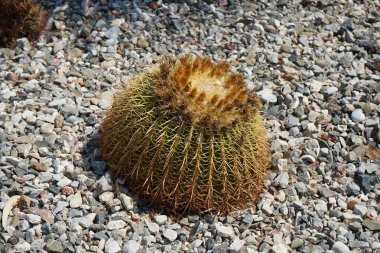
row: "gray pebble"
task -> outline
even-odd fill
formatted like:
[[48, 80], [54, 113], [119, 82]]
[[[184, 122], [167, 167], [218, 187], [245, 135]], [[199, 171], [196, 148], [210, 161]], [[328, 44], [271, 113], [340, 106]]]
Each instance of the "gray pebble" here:
[[282, 170], [278, 176], [277, 176], [273, 182], [273, 185], [278, 186], [280, 186], [282, 188], [286, 188], [288, 186], [289, 180], [289, 176], [287, 172], [283, 171]]
[[290, 247], [293, 249], [297, 249], [303, 245], [304, 244], [304, 240], [300, 238], [296, 238], [292, 240]]
[[112, 230], [124, 228], [126, 225], [126, 223], [122, 220], [112, 220], [107, 223], [107, 229]]
[[137, 242], [132, 240], [130, 240], [126, 243], [127, 244], [123, 246], [123, 250], [125, 250], [122, 252], [131, 253], [137, 253], [140, 248], [140, 243]]
[[70, 199], [70, 207], [73, 208], [77, 208], [81, 206], [82, 204], [82, 198], [80, 193], [79, 190], [76, 194], [72, 195], [72, 197]]
[[230, 245], [228, 249], [230, 253], [238, 253], [243, 246], [244, 246], [245, 242], [244, 240], [240, 240], [237, 236]]
[[351, 115], [351, 117], [352, 121], [357, 122], [361, 122], [365, 120], [365, 116], [362, 110], [358, 109], [358, 110], [353, 111]]
[[177, 236], [178, 236], [177, 232], [171, 229], [165, 229], [163, 233], [163, 236], [171, 242], [174, 242], [172, 241], [176, 240]]
[[234, 230], [233, 230], [231, 226], [225, 226], [219, 223], [217, 223], [216, 226], [216, 231], [218, 235], [222, 237], [231, 239], [231, 238], [235, 236]]
[[154, 215], [154, 220], [157, 224], [161, 225], [165, 224], [165, 223], [168, 219], [166, 215], [156, 215], [155, 217]]
[[36, 224], [40, 224], [41, 222], [41, 217], [37, 215], [33, 214], [26, 214], [26, 218], [30, 223], [35, 225]]
[[61, 242], [57, 240], [51, 240], [47, 242], [46, 243], [46, 248], [48, 252], [57, 253], [61, 253], [65, 250], [64, 249]]
[[116, 241], [112, 238], [110, 238], [105, 244], [105, 252], [108, 253], [114, 253], [121, 252], [121, 248], [118, 242]]
[[363, 216], [367, 213], [367, 209], [368, 210], [366, 206], [358, 204], [356, 206], [355, 204], [354, 210], [353, 210], [355, 214], [357, 214], [361, 216]]

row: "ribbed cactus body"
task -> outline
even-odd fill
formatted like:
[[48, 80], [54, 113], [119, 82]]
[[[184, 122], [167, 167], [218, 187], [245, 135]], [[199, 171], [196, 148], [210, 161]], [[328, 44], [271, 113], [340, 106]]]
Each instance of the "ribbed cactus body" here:
[[[161, 64], [134, 78], [127, 88], [117, 96], [112, 107], [102, 125], [102, 151], [111, 168], [117, 176], [126, 179], [130, 190], [143, 196], [155, 206], [164, 207], [173, 211], [190, 211], [194, 213], [213, 212], [226, 213], [255, 200], [262, 189], [262, 185], [270, 159], [270, 153], [266, 139], [264, 126], [259, 112], [261, 103], [254, 94], [246, 90], [241, 77], [231, 73], [227, 64], [212, 75], [212, 69], [222, 65], [215, 65], [207, 59], [186, 56], [177, 60], [173, 58], [167, 58]], [[181, 65], [187, 66], [187, 78], [183, 78], [184, 74], [176, 76], [177, 71], [181, 71]], [[208, 68], [193, 68], [198, 60], [201, 65], [207, 63]], [[225, 87], [229, 80], [232, 82], [231, 87]]]

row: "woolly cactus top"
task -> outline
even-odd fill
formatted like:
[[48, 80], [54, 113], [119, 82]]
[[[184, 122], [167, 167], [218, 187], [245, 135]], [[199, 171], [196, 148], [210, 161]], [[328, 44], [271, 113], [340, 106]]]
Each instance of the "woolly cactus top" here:
[[168, 58], [162, 62], [159, 67], [160, 71], [155, 71], [153, 75], [153, 79], [158, 81], [160, 85], [157, 85], [155, 90], [157, 101], [162, 112], [181, 117], [181, 120], [189, 120], [193, 124], [200, 124], [217, 130], [226, 129], [229, 125], [233, 125], [246, 120], [254, 114], [261, 105], [257, 97], [247, 89], [242, 75], [232, 72], [228, 63], [215, 64], [209, 58], [194, 57], [187, 55], [178, 59], [172, 58]]

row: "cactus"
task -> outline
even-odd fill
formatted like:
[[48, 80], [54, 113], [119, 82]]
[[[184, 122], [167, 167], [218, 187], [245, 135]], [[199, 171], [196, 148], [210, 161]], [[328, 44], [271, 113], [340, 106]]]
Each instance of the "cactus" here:
[[47, 14], [41, 5], [37, 4], [34, 0], [0, 0], [0, 46], [14, 46], [17, 39], [22, 37], [26, 37], [30, 40], [35, 40], [43, 31], [46, 25], [47, 21]]
[[152, 68], [133, 78], [130, 84], [117, 96], [101, 127], [101, 146], [103, 156], [116, 176], [126, 180], [130, 190], [141, 195], [154, 206], [178, 213], [188, 211], [198, 214], [208, 212], [225, 214], [232, 210], [243, 207], [257, 198], [263, 187], [263, 181], [270, 163], [271, 154], [267, 144], [265, 128], [260, 115], [261, 102], [254, 92], [247, 90], [242, 74], [233, 73], [227, 63], [216, 64], [207, 58], [186, 56], [180, 58], [168, 57]]

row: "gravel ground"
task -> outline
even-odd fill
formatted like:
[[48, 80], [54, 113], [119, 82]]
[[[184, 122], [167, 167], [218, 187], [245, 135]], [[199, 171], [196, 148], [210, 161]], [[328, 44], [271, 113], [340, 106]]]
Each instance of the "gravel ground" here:
[[[0, 48], [0, 214], [7, 214], [9, 203], [19, 195], [25, 196], [2, 222], [5, 226], [0, 228], [0, 252], [216, 252], [276, 252], [380, 252], [380, 150], [380, 2], [343, 0], [205, 1], [190, 0], [159, 4], [115, 0], [99, 2], [95, 12], [84, 18], [79, 1], [70, 1], [70, 5], [49, 1], [52, 17], [50, 29], [34, 47], [25, 39], [20, 39], [15, 50]], [[181, 217], [154, 212], [121, 184], [119, 198], [114, 195], [112, 181], [106, 163], [99, 158], [100, 150], [93, 144], [99, 135], [97, 131], [106, 111], [112, 104], [113, 94], [141, 69], [154, 63], [163, 55], [183, 53], [205, 54], [216, 60], [229, 60], [235, 68], [244, 73], [249, 87], [259, 93], [265, 105], [264, 114], [273, 153], [273, 166], [265, 183], [266, 189], [258, 203], [251, 208], [232, 213], [227, 217], [189, 215]]]

